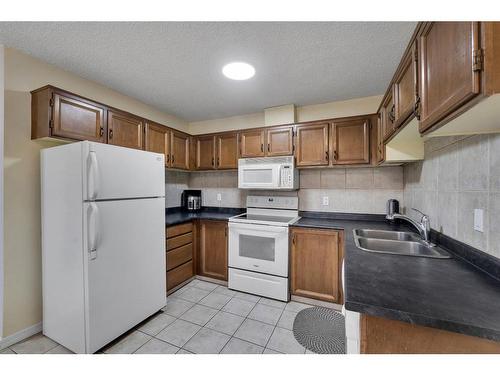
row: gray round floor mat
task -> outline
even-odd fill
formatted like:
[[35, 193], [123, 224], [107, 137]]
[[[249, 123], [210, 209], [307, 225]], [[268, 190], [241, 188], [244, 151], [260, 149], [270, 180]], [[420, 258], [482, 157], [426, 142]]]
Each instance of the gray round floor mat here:
[[312, 307], [299, 311], [293, 323], [293, 333], [297, 341], [312, 352], [322, 354], [345, 354], [345, 320], [343, 315], [335, 310], [323, 307]]

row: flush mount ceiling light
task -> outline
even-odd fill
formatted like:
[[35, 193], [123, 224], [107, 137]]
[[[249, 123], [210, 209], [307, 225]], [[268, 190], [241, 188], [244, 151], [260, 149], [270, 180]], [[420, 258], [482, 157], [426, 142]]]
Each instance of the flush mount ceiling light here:
[[255, 68], [251, 65], [247, 63], [243, 62], [233, 62], [225, 65], [222, 69], [222, 73], [228, 78], [234, 80], [246, 80], [252, 78], [255, 74]]

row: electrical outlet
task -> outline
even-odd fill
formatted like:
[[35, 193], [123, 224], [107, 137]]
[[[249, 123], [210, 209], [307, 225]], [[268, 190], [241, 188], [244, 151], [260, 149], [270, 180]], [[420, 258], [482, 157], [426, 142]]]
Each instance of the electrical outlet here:
[[322, 205], [324, 206], [328, 206], [329, 204], [329, 197], [327, 196], [323, 196], [322, 201]]
[[482, 209], [474, 209], [474, 230], [481, 232], [484, 232], [483, 222], [484, 210]]
[[217, 201], [221, 201], [222, 200], [221, 193], [217, 193], [217, 196], [216, 197]]

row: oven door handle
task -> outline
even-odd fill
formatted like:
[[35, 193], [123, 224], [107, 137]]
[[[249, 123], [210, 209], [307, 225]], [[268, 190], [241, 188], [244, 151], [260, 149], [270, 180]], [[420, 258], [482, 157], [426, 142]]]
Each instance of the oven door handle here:
[[288, 233], [288, 227], [284, 226], [274, 226], [261, 224], [243, 223], [239, 223], [229, 222], [229, 227], [230, 229], [250, 231], [258, 231], [264, 233]]

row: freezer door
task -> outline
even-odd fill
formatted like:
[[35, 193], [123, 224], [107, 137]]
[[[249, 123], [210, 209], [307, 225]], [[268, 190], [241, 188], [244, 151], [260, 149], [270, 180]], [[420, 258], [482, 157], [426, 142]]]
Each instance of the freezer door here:
[[87, 352], [93, 353], [162, 308], [166, 305], [166, 277], [164, 200], [160, 198], [96, 202], [85, 202], [84, 207], [84, 238], [86, 257], [86, 294], [86, 324]]
[[100, 200], [147, 197], [163, 197], [165, 193], [164, 155], [140, 150], [92, 142], [82, 142], [83, 150], [83, 169], [84, 173], [83, 200]]

